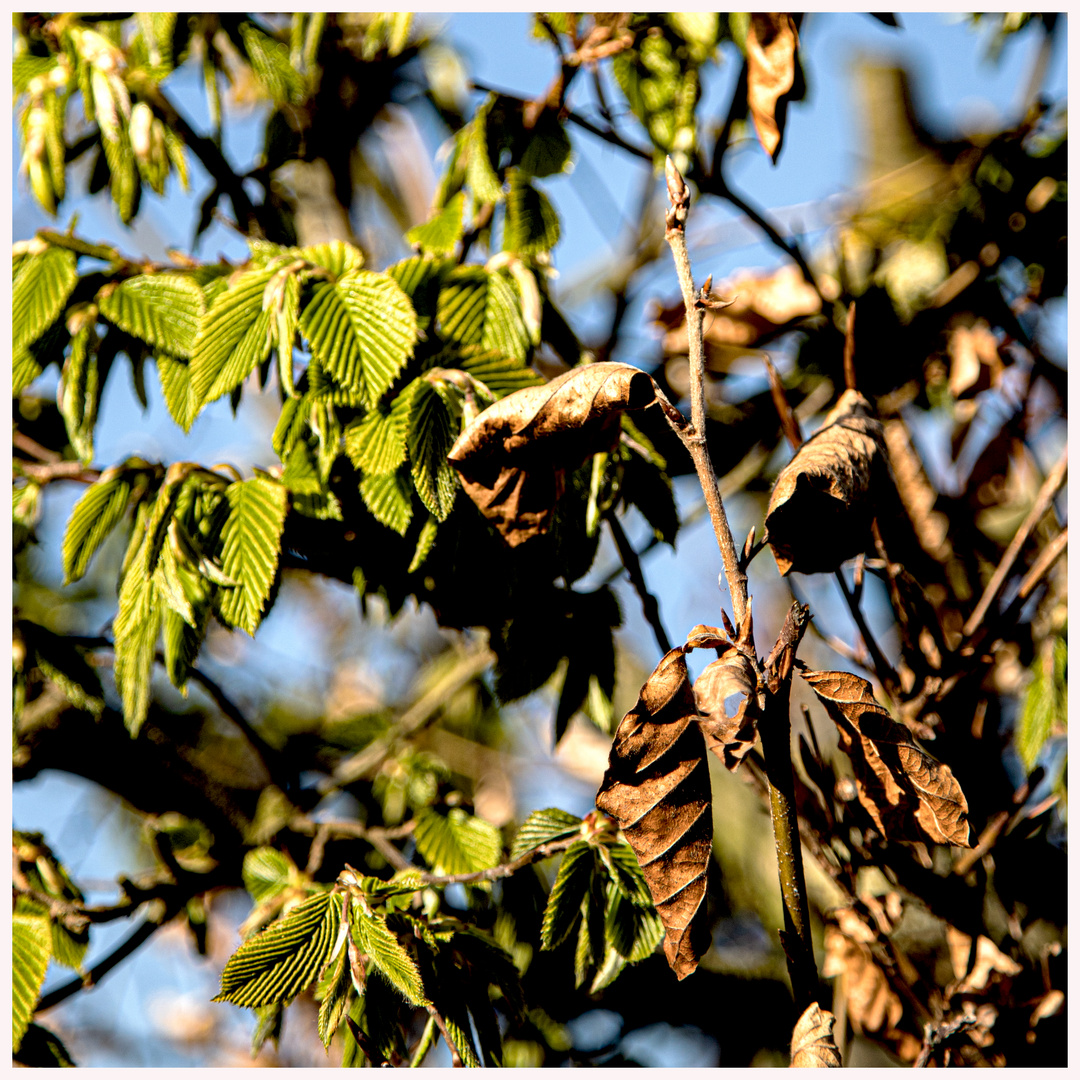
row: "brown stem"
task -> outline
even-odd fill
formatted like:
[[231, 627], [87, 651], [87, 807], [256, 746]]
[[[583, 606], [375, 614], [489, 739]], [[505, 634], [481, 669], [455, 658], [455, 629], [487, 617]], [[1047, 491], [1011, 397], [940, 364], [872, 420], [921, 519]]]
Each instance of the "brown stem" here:
[[1066, 446], [1059, 461], [1045, 480], [1036, 497], [1034, 505], [1010, 543], [976, 607], [963, 627], [964, 638], [970, 638], [981, 624], [991, 604], [998, 594], [1007, 576], [1027, 539], [1043, 517], [1067, 476], [1068, 463]]
[[854, 331], [856, 310], [854, 301], [849, 305], [843, 355], [843, 366], [846, 389], [856, 390], [856, 380], [854, 363], [855, 347]]
[[582, 837], [576, 833], [568, 837], [541, 845], [506, 863], [479, 871], [449, 875], [437, 875], [425, 872], [420, 875], [424, 884], [440, 886], [480, 882], [493, 881], [510, 876], [526, 866], [564, 850]]
[[723, 562], [736, 622], [741, 626], [746, 615], [748, 592], [746, 575], [742, 568], [719, 491], [717, 479], [707, 447], [705, 429], [703, 322], [706, 310], [695, 290], [685, 235], [685, 226], [690, 198], [689, 191], [669, 156], [666, 166], [671, 207], [667, 214], [665, 238], [672, 252], [686, 309], [691, 385], [691, 430], [675, 430], [691, 456], [702, 488]]
[[841, 570], [836, 570], [834, 576], [860, 634], [870, 654], [878, 680], [890, 695], [894, 694], [899, 684], [899, 678], [882, 653], [866, 623], [857, 600], [848, 589]]
[[664, 654], [670, 651], [671, 645], [661, 621], [657, 599], [648, 589], [638, 556], [628, 539], [614, 511], [610, 511], [605, 516], [621, 559], [632, 584], [641, 601], [643, 613], [653, 632], [659, 647]]

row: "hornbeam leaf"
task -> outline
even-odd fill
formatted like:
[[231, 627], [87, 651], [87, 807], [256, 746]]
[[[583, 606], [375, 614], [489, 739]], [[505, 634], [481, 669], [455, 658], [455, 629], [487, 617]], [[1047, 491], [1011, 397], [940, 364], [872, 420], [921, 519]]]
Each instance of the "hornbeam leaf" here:
[[629, 365], [607, 362], [575, 368], [544, 385], [523, 389], [497, 401], [469, 424], [454, 443], [448, 460], [459, 472], [467, 494], [512, 547], [546, 531], [565, 483], [564, 475], [594, 453], [609, 449], [619, 437], [621, 415], [626, 411], [643, 409], [657, 401], [655, 384], [649, 375]]
[[245, 942], [230, 959], [222, 972], [220, 993], [212, 999], [252, 1008], [287, 1002], [314, 982], [330, 956], [337, 938], [341, 917], [341, 901], [329, 893], [319, 893], [301, 902], [285, 916]]
[[333, 1037], [345, 1016], [350, 999], [351, 981], [348, 974], [347, 948], [339, 948], [336, 957], [331, 958], [320, 977], [314, 996], [320, 1003], [317, 1022], [318, 1034], [324, 1046], [327, 1050]]
[[551, 250], [558, 242], [560, 235], [560, 224], [558, 215], [545, 195], [521, 177], [519, 170], [510, 170], [510, 189], [507, 198], [503, 242], [503, 250], [522, 255], [534, 255]]
[[815, 1001], [804, 1012], [795, 1026], [791, 1042], [791, 1068], [822, 1067], [842, 1067], [841, 1057], [832, 1033], [836, 1018], [831, 1012], [822, 1009]]
[[364, 475], [387, 475], [396, 471], [406, 460], [406, 444], [413, 396], [421, 380], [415, 380], [394, 397], [386, 412], [380, 407], [373, 408], [360, 420], [352, 421], [345, 430], [345, 450], [355, 468]]
[[872, 416], [870, 404], [858, 391], [846, 390], [816, 433], [803, 444], [778, 476], [771, 495], [765, 524], [769, 543], [781, 574], [786, 575], [793, 569], [799, 573], [831, 572], [839, 568], [842, 562], [866, 550], [870, 540], [870, 525], [877, 511], [877, 488], [889, 481], [884, 473], [886, 457], [881, 424]]
[[133, 540], [134, 555], [130, 547], [120, 589], [118, 611], [113, 621], [115, 659], [114, 676], [122, 701], [124, 722], [133, 738], [137, 735], [148, 712], [155, 651], [162, 615], [154, 579], [144, 572], [150, 542], [147, 536], [148, 512], [137, 515]]
[[406, 233], [407, 242], [433, 254], [452, 254], [463, 234], [465, 192], [459, 192], [443, 207], [435, 212], [427, 223], [415, 226]]
[[[734, 772], [754, 745], [760, 714], [755, 693], [756, 677], [750, 660], [732, 644], [722, 640], [715, 630], [717, 640], [716, 648], [721, 652], [720, 658], [710, 663], [694, 683], [693, 694], [701, 717], [699, 721], [708, 749]], [[728, 715], [726, 704], [734, 698], [738, 701], [732, 715]]]
[[91, 318], [71, 338], [71, 351], [63, 369], [59, 403], [70, 442], [83, 464], [89, 464], [93, 459], [93, 435], [97, 417], [100, 390], [96, 349], [96, 336]]
[[544, 844], [571, 836], [580, 830], [581, 819], [565, 811], [555, 808], [549, 808], [535, 811], [528, 816], [516, 834], [510, 854], [512, 860]]
[[275, 103], [297, 105], [303, 101], [305, 94], [305, 84], [303, 76], [296, 69], [291, 61], [288, 46], [266, 34], [249, 21], [243, 21], [240, 26], [240, 32], [251, 68]]
[[413, 481], [417, 492], [424, 504], [439, 521], [445, 521], [452, 508], [457, 491], [457, 476], [446, 458], [454, 442], [458, 424], [450, 416], [440, 393], [429, 381], [421, 378], [412, 397], [407, 442]]
[[19, 265], [12, 292], [12, 348], [15, 353], [35, 342], [61, 314], [76, 283], [76, 253], [50, 245], [24, 258]]
[[112, 468], [104, 471], [98, 481], [89, 487], [73, 508], [63, 539], [62, 552], [65, 585], [76, 581], [84, 575], [91, 559], [105, 539], [122, 518], [131, 499], [132, 485], [126, 472]]
[[136, 338], [172, 355], [187, 358], [191, 356], [200, 322], [206, 311], [203, 290], [188, 275], [166, 272], [162, 273], [138, 275], [104, 287], [98, 294], [97, 302], [102, 316]]
[[496, 399], [515, 391], [531, 386], [543, 385], [544, 380], [537, 372], [520, 361], [511, 357], [505, 357], [496, 350], [483, 350], [477, 349], [464, 350], [458, 362], [458, 366], [484, 385]]
[[746, 37], [747, 101], [760, 142], [775, 164], [782, 145], [787, 99], [793, 89], [796, 80], [798, 32], [789, 13], [752, 13]]
[[401, 469], [389, 475], [370, 475], [363, 478], [360, 485], [360, 493], [369, 511], [381, 523], [403, 536], [407, 530], [413, 514], [412, 501], [412, 485]]
[[636, 855], [658, 913], [665, 927], [664, 949], [669, 964], [680, 980], [690, 974], [707, 948], [709, 937], [703, 902], [712, 841], [711, 796], [705, 741], [696, 720], [697, 709], [689, 680], [683, 647], [667, 652], [643, 686], [636, 704], [620, 723], [610, 753], [609, 764], [596, 800], [598, 808], [617, 820]]
[[355, 269], [334, 280], [317, 283], [300, 319], [300, 329], [308, 341], [313, 355], [325, 371], [340, 385], [363, 395], [370, 404], [376, 402], [389, 387], [413, 352], [417, 336], [416, 314], [409, 299], [394, 279], [387, 274]]
[[545, 950], [553, 949], [567, 937], [580, 918], [582, 906], [592, 887], [592, 880], [598, 869], [598, 861], [595, 848], [582, 839], [570, 846], [564, 855], [547, 901], [541, 928], [541, 947]]
[[16, 898], [12, 928], [12, 1016], [13, 1050], [18, 1050], [38, 1001], [52, 949], [52, 937], [48, 912], [44, 906], [26, 897]]
[[277, 268], [270, 266], [242, 272], [230, 287], [218, 295], [201, 321], [191, 352], [191, 384], [197, 411], [206, 403], [232, 391], [268, 356], [271, 345], [271, 312], [264, 307], [264, 295]]
[[242, 870], [242, 877], [246, 891], [257, 904], [278, 895], [289, 885], [295, 866], [289, 857], [273, 848], [263, 846], [249, 851], [244, 858]]
[[855, 770], [858, 799], [884, 837], [895, 840], [924, 841], [970, 847], [967, 801], [951, 770], [920, 748], [904, 725], [894, 720], [874, 698], [872, 687], [865, 679], [845, 671], [801, 672], [803, 679], [811, 686], [838, 728], [841, 748], [850, 756]]
[[367, 955], [375, 968], [405, 999], [415, 1006], [425, 1006], [427, 1002], [420, 974], [412, 957], [389, 928], [384, 919], [372, 912], [365, 912], [353, 906], [351, 927], [355, 945]]
[[459, 807], [453, 807], [444, 815], [430, 806], [417, 812], [414, 836], [418, 851], [437, 874], [451, 874], [468, 873], [490, 868], [498, 864], [501, 852], [501, 838], [497, 828], [484, 820], [469, 814]]
[[199, 408], [192, 388], [190, 364], [159, 351], [155, 359], [164, 401], [171, 417], [183, 430], [188, 431], [193, 423]]
[[262, 476], [234, 483], [226, 489], [230, 512], [222, 531], [221, 569], [225, 575], [238, 583], [237, 587], [219, 592], [217, 611], [227, 625], [240, 628], [253, 636], [262, 618], [278, 566], [281, 536], [287, 507], [287, 488]]

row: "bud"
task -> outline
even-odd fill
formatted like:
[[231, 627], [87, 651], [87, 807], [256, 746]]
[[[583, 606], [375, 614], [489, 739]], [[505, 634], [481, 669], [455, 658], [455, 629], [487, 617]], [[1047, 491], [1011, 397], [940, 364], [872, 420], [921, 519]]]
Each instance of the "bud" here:
[[149, 167], [151, 159], [151, 130], [154, 118], [150, 106], [146, 103], [140, 101], [133, 107], [129, 127], [129, 136], [133, 153], [138, 163], [144, 167]]
[[111, 142], [118, 141], [120, 134], [119, 117], [117, 111], [116, 104], [113, 98], [109, 81], [103, 73], [95, 68], [91, 75], [91, 85], [94, 103], [94, 111], [102, 136]]

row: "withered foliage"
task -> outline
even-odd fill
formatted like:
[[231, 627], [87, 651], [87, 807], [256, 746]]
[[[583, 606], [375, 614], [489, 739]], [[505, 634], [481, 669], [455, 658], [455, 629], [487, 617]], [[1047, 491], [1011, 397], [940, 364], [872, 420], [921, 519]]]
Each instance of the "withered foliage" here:
[[794, 1028], [791, 1044], [791, 1068], [841, 1067], [840, 1055], [832, 1033], [836, 1021], [834, 1015], [815, 1002], [806, 1009]]
[[592, 454], [609, 449], [617, 441], [621, 413], [646, 408], [656, 401], [656, 386], [649, 375], [629, 365], [606, 361], [573, 369], [544, 385], [515, 391], [486, 409], [461, 432], [447, 458], [458, 471], [467, 494], [512, 548], [547, 530], [555, 505], [564, 489], [566, 471], [579, 465]]
[[881, 492], [888, 482], [887, 461], [881, 424], [873, 415], [869, 402], [856, 390], [846, 390], [825, 419], [821, 428], [800, 447], [786, 467], [780, 472], [771, 495], [765, 523], [769, 542], [779, 570], [784, 576], [793, 570], [802, 573], [833, 572], [846, 560], [866, 550], [870, 542], [870, 526], [881, 507]]
[[860, 940], [855, 939], [836, 926], [828, 925], [825, 931], [825, 957], [821, 971], [824, 978], [838, 977], [837, 994], [846, 1004], [847, 1016], [856, 1033], [878, 1033], [885, 1035], [895, 1031], [903, 1015], [903, 1005], [896, 993], [891, 988], [885, 973], [875, 962], [868, 942], [874, 940], [874, 933], [864, 926], [864, 933], [856, 932]]
[[906, 727], [893, 719], [875, 699], [869, 682], [849, 672], [807, 672], [801, 676], [813, 689], [838, 728], [841, 748], [849, 755], [855, 768], [858, 799], [884, 837], [893, 840], [924, 841], [969, 847], [968, 803], [950, 768], [934, 759], [917, 744]]
[[[709, 942], [703, 902], [712, 843], [711, 792], [705, 749], [711, 750], [730, 769], [736, 768], [755, 740], [757, 718], [756, 685], [753, 668], [738, 647], [746, 642], [731, 642], [716, 627], [696, 626], [684, 644], [669, 651], [643, 685], [635, 705], [620, 722], [610, 753], [609, 763], [596, 800], [597, 807], [618, 821], [640, 864], [665, 930], [664, 950], [670, 966], [681, 980], [695, 969]], [[691, 686], [684, 655], [696, 648], [715, 648], [721, 654]], [[724, 699], [739, 694], [746, 695], [732, 718], [724, 713]]]
[[787, 100], [796, 82], [798, 32], [790, 13], [752, 13], [746, 39], [747, 101], [761, 145], [775, 162], [782, 146]]

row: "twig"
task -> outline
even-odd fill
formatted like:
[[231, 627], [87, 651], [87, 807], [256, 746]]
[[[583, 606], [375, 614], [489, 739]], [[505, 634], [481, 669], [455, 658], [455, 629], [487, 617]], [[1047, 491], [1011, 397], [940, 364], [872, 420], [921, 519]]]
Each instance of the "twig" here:
[[767, 352], [763, 352], [763, 358], [768, 378], [771, 395], [780, 419], [782, 430], [793, 451], [798, 450], [803, 440], [797, 419], [787, 399], [779, 374]]
[[434, 1020], [451, 1055], [452, 1066], [456, 1068], [462, 1067], [463, 1063], [459, 1053], [453, 1041], [450, 1037], [443, 1019], [440, 1013], [431, 1005], [426, 1006], [430, 1018]]
[[700, 298], [696, 293], [686, 243], [685, 228], [691, 193], [669, 156], [666, 161], [666, 174], [671, 207], [667, 213], [665, 238], [672, 252], [686, 309], [691, 385], [692, 431], [676, 430], [691, 455], [704, 495], [723, 562], [736, 622], [740, 627], [746, 615], [748, 591], [746, 573], [740, 568], [738, 553], [732, 537], [706, 442], [705, 422], [703, 322], [706, 308], [703, 301], [708, 289], [703, 289]]
[[415, 821], [411, 820], [403, 825], [395, 828], [369, 827], [359, 822], [338, 821], [317, 823], [308, 816], [301, 814], [290, 819], [289, 828], [298, 833], [314, 837], [309, 854], [309, 864], [314, 857], [313, 853], [320, 842], [324, 845], [331, 836], [337, 835], [357, 838], [367, 842], [391, 865], [398, 871], [415, 870], [415, 866], [390, 841], [410, 835], [415, 826]]
[[13, 463], [13, 473], [17, 475], [21, 474], [39, 485], [44, 485], [57, 480], [72, 480], [83, 483], [92, 484], [100, 478], [100, 470], [85, 467], [80, 461], [59, 461], [48, 464], [36, 464], [15, 459]]
[[436, 1038], [437, 1026], [435, 1016], [430, 1014], [421, 1037], [415, 1049], [410, 1056], [409, 1068], [420, 1067]]
[[569, 837], [549, 842], [522, 854], [512, 861], [479, 871], [442, 876], [425, 872], [420, 875], [424, 884], [440, 886], [488, 881], [493, 881], [510, 876], [526, 866], [564, 850], [580, 839], [580, 835], [576, 833]]
[[841, 570], [838, 570], [833, 574], [873, 662], [876, 675], [887, 692], [892, 695], [899, 684], [899, 678], [878, 646], [866, 623], [856, 599], [848, 589]]
[[64, 984], [41, 998], [35, 1009], [35, 1014], [53, 1007], [82, 990], [91, 988], [115, 967], [134, 952], [171, 918], [175, 911], [158, 923], [149, 919], [145, 920], [112, 952], [97, 964], [83, 977], [78, 977]]
[[459, 690], [481, 674], [496, 658], [494, 653], [485, 646], [463, 657], [459, 664], [438, 682], [403, 714], [394, 732], [374, 742], [338, 765], [331, 776], [319, 784], [319, 791], [323, 794], [359, 779], [371, 770], [377, 768], [390, 754], [396, 742], [411, 735], [434, 720], [445, 703]]
[[853, 300], [848, 309], [843, 356], [843, 366], [846, 389], [856, 390], [856, 379], [854, 363], [855, 347], [854, 333], [856, 308]]
[[12, 434], [12, 443], [13, 447], [31, 455], [40, 461], [49, 464], [59, 463], [63, 457], [57, 452], [46, 448], [22, 432], [15, 430]]
[[609, 511], [605, 516], [620, 556], [629, 578], [641, 601], [643, 613], [653, 632], [659, 647], [664, 654], [670, 651], [671, 645], [662, 623], [657, 599], [648, 589], [638, 556], [628, 539], [614, 511]]
[[1027, 539], [1043, 517], [1067, 477], [1068, 463], [1066, 446], [1060, 459], [1046, 479], [1038, 492], [1033, 506], [1009, 545], [978, 603], [963, 627], [964, 638], [970, 638], [980, 626], [991, 604], [996, 597]]

